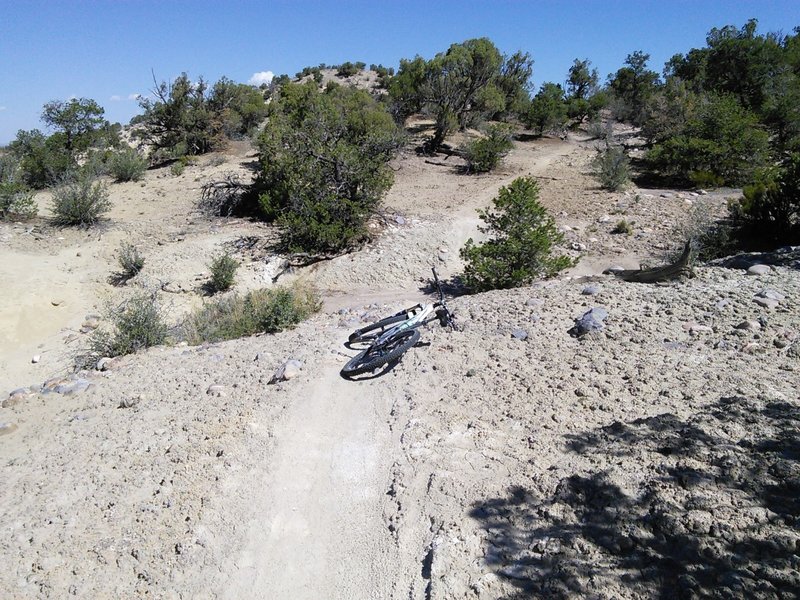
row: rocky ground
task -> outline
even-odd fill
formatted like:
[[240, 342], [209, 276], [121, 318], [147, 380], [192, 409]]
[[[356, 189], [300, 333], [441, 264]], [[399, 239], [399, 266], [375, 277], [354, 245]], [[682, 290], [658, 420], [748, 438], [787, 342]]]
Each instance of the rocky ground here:
[[[0, 457], [3, 467], [0, 589], [6, 597], [305, 598], [572, 598], [715, 597], [790, 598], [800, 589], [798, 557], [799, 426], [798, 264], [795, 257], [748, 275], [744, 265], [698, 267], [696, 278], [661, 286], [626, 283], [600, 273], [610, 265], [656, 264], [680, 242], [679, 236], [701, 212], [718, 213], [731, 191], [708, 193], [633, 188], [614, 194], [599, 190], [591, 173], [592, 141], [520, 140], [500, 171], [486, 176], [464, 176], [453, 161], [402, 154], [375, 244], [355, 254], [289, 272], [278, 281], [302, 280], [318, 286], [327, 301], [323, 312], [289, 332], [197, 347], [165, 347], [113, 361], [102, 369], [68, 376], [69, 357], [102, 318], [102, 306], [138, 286], [157, 287], [177, 318], [199, 302], [209, 258], [222, 248], [232, 248], [244, 263], [235, 286], [242, 290], [271, 284], [276, 259], [263, 255], [273, 232], [257, 222], [205, 218], [192, 208], [202, 184], [231, 169], [247, 175], [253, 152], [245, 144], [173, 178], [166, 169], [149, 172], [144, 183], [111, 185], [114, 208], [104, 227], [86, 232], [51, 229], [44, 223], [2, 226], [0, 251], [8, 292], [2, 298], [2, 383], [11, 392], [0, 410]], [[529, 172], [540, 179], [543, 200], [566, 235], [564, 251], [581, 260], [571, 273], [524, 289], [455, 298], [450, 302], [463, 331], [425, 330], [422, 343], [385, 373], [346, 382], [337, 372], [353, 352], [342, 345], [351, 329], [421, 300], [431, 264], [447, 278], [459, 271], [458, 248], [477, 231], [476, 208], [487, 206], [499, 187]], [[108, 283], [122, 239], [140, 244], [147, 263], [141, 275], [121, 289]], [[607, 311], [602, 329], [578, 338], [568, 333], [576, 318], [594, 307]], [[290, 358], [301, 362], [290, 380], [270, 384], [274, 372]], [[611, 233], [621, 218], [634, 226], [630, 236]]]

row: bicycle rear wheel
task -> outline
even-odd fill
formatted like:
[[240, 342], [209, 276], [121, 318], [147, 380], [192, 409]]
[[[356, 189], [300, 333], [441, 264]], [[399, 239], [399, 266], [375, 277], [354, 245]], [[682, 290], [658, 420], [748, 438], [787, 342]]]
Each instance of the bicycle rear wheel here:
[[348, 343], [372, 341], [376, 339], [393, 326], [404, 321], [408, 318], [406, 314], [398, 314], [381, 320], [355, 331], [349, 336]]
[[349, 376], [363, 374], [374, 370], [379, 367], [397, 359], [420, 340], [420, 332], [416, 329], [401, 331], [378, 348], [372, 346], [361, 352], [349, 361], [341, 370], [342, 375]]

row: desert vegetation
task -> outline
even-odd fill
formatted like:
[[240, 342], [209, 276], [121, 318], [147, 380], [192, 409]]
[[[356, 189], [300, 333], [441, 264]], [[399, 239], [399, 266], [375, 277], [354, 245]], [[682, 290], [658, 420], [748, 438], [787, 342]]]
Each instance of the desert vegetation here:
[[[800, 356], [798, 256], [800, 233], [799, 34], [762, 34], [752, 22], [710, 31], [705, 45], [674, 56], [663, 71], [638, 49], [605, 79], [586, 56], [565, 64], [563, 81], [532, 84], [533, 58], [521, 50], [507, 54], [486, 38], [464, 40], [390, 66], [348, 62], [307, 67], [258, 86], [190, 78], [158, 83], [129, 128], [119, 131], [96, 102], [83, 98], [46, 104], [42, 131], [22, 132], [0, 155], [0, 230], [6, 290], [0, 298], [1, 378], [13, 391], [2, 401], [0, 435], [9, 479], [0, 508], [7, 517], [0, 586], [12, 596], [144, 597], [217, 595], [290, 597], [298, 580], [314, 598], [366, 596], [511, 598], [522, 597], [790, 597], [798, 587], [796, 373]], [[425, 280], [435, 265], [458, 329], [428, 323], [400, 360], [355, 382], [339, 378], [339, 368], [360, 351], [347, 335], [431, 297]], [[304, 576], [309, 540], [320, 558]]]
[[261, 170], [256, 186], [260, 189], [259, 202], [263, 216], [281, 226], [284, 247], [293, 252], [337, 253], [365, 240], [367, 219], [375, 212], [383, 195], [392, 184], [393, 175], [387, 164], [402, 143], [402, 134], [386, 109], [365, 91], [341, 86], [328, 87], [320, 93], [313, 83], [289, 84], [282, 87], [277, 98], [270, 107], [269, 120], [258, 140]]
[[473, 292], [511, 288], [529, 284], [539, 278], [552, 276], [573, 264], [572, 260], [565, 256], [552, 256], [553, 247], [564, 239], [556, 228], [554, 219], [539, 202], [539, 187], [534, 178], [521, 177], [516, 179], [508, 186], [500, 189], [491, 209], [479, 212], [479, 217], [484, 224], [478, 229], [490, 238], [477, 244], [470, 238], [460, 253], [466, 264], [462, 278], [464, 285]]
[[191, 344], [195, 345], [205, 342], [215, 342], [243, 337], [261, 333], [275, 333], [291, 327], [306, 319], [319, 310], [321, 306], [318, 295], [311, 290], [298, 287], [275, 287], [277, 288], [253, 290], [243, 295], [233, 295], [209, 302], [189, 316], [181, 327], [181, 337]]

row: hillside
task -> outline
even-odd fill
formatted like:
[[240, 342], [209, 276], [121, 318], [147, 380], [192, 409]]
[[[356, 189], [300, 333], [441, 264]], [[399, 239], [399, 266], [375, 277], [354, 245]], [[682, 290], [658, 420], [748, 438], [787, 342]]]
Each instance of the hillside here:
[[[800, 586], [798, 558], [798, 342], [798, 263], [773, 266], [760, 276], [721, 266], [701, 266], [694, 279], [657, 286], [626, 283], [601, 273], [611, 265], [657, 264], [678, 246], [696, 205], [713, 214], [723, 209], [728, 190], [707, 193], [633, 188], [621, 193], [602, 192], [590, 172], [593, 142], [578, 134], [564, 139], [520, 139], [500, 169], [486, 176], [463, 176], [454, 161], [403, 153], [392, 164], [397, 181], [387, 196], [375, 243], [359, 252], [288, 272], [277, 281], [301, 280], [320, 289], [325, 309], [292, 331], [197, 347], [161, 347], [113, 361], [111, 368], [63, 380], [97, 313], [134, 287], [157, 287], [176, 319], [201, 302], [209, 258], [224, 247], [245, 263], [235, 285], [238, 292], [271, 284], [276, 262], [267, 252], [274, 233], [264, 224], [241, 219], [208, 219], [193, 208], [202, 184], [230, 170], [249, 176], [254, 151], [245, 142], [190, 166], [177, 178], [166, 168], [148, 171], [144, 182], [110, 185], [114, 208], [100, 229], [79, 232], [32, 225], [0, 224], [6, 292], [1, 299], [0, 387], [11, 392], [0, 410], [0, 459], [4, 467], [0, 587], [12, 597], [297, 598], [635, 598], [661, 596], [787, 597]], [[526, 288], [453, 298], [450, 305], [464, 331], [425, 330], [420, 344], [384, 376], [346, 382], [338, 371], [353, 353], [342, 344], [353, 329], [422, 299], [432, 264], [447, 278], [459, 272], [458, 248], [477, 231], [476, 208], [486, 207], [501, 186], [526, 173], [539, 178], [544, 202], [566, 235], [564, 251], [581, 261], [565, 276]], [[108, 283], [122, 240], [134, 241], [147, 259], [143, 272], [122, 289]], [[576, 318], [596, 305], [609, 311], [605, 329], [579, 340], [566, 333]], [[270, 386], [273, 372], [290, 357], [304, 363], [297, 378]], [[611, 233], [622, 217], [634, 226], [630, 236]], [[45, 215], [48, 196], [36, 197]], [[430, 123], [416, 122], [421, 137]]]

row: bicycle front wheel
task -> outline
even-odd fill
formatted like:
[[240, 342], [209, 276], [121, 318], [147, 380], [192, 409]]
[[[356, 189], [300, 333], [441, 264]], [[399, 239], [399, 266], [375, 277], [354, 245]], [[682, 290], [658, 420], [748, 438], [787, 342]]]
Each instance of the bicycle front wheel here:
[[420, 332], [416, 328], [400, 332], [378, 348], [371, 347], [361, 352], [349, 361], [341, 370], [343, 376], [352, 376], [366, 373], [374, 370], [397, 359], [420, 340]]

